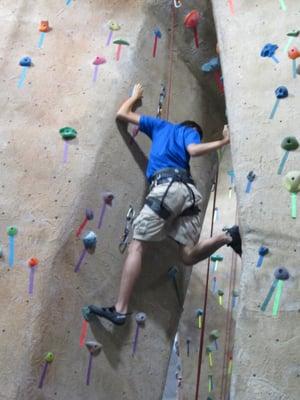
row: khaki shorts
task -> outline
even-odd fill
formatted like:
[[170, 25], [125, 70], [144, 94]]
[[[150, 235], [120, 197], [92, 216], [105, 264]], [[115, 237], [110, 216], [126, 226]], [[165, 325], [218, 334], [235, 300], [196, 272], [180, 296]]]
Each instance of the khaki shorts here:
[[[174, 182], [171, 186], [164, 200], [164, 204], [172, 213], [171, 217], [165, 220], [156, 214], [149, 206], [145, 204], [133, 223], [133, 238], [142, 241], [161, 241], [168, 237], [183, 245], [194, 245], [199, 241], [201, 227], [200, 214], [191, 216], [180, 216], [181, 212], [193, 205], [193, 199], [189, 190], [186, 185], [180, 182]], [[150, 192], [147, 197], [153, 197], [161, 200], [169, 184], [165, 183], [154, 187]], [[202, 198], [200, 194], [194, 185], [188, 184], [195, 196], [195, 204], [201, 209], [200, 205]]]

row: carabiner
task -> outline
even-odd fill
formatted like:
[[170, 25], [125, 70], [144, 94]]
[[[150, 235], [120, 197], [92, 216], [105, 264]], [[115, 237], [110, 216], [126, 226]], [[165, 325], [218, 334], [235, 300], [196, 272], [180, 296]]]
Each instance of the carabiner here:
[[182, 5], [181, 1], [179, 0], [174, 0], [174, 7], [176, 8], [180, 8]]

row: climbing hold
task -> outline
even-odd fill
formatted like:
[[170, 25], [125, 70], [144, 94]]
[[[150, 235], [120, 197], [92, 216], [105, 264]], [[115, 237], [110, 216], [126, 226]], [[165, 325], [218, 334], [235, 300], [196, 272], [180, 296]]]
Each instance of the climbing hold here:
[[202, 71], [208, 73], [208, 72], [212, 72], [220, 69], [221, 65], [220, 66], [220, 61], [219, 57], [214, 57], [207, 62], [202, 65], [201, 68]]
[[257, 262], [256, 267], [261, 267], [265, 256], [269, 253], [269, 249], [267, 247], [263, 246], [261, 246], [258, 251], [259, 257]]
[[86, 250], [95, 250], [97, 242], [97, 238], [96, 234], [92, 231], [90, 231], [84, 236], [83, 241], [84, 246]]
[[39, 31], [45, 33], [50, 31], [50, 29], [49, 22], [46, 20], [42, 20], [40, 23], [39, 27]]
[[51, 352], [49, 352], [45, 355], [44, 360], [45, 362], [43, 367], [38, 386], [39, 390], [40, 389], [44, 386], [43, 385], [46, 375], [48, 367], [53, 361], [54, 359], [54, 354]]
[[212, 330], [209, 335], [209, 339], [214, 342], [215, 346], [215, 349], [218, 350], [218, 340], [220, 336], [220, 332], [216, 329], [214, 330]]
[[202, 318], [204, 311], [203, 313], [203, 309], [199, 309], [201, 308], [197, 309], [196, 310], [196, 322], [197, 328], [201, 329], [202, 327]]
[[201, 17], [200, 13], [196, 10], [193, 10], [185, 17], [184, 22], [185, 27], [189, 29], [192, 29], [194, 33], [194, 37], [196, 48], [199, 48], [199, 41], [198, 37], [197, 26], [201, 18]]
[[28, 266], [30, 267], [29, 274], [29, 278], [28, 291], [29, 295], [31, 295], [33, 294], [34, 282], [34, 277], [36, 268], [35, 267], [37, 266], [39, 262], [37, 258], [33, 257], [28, 260]]
[[300, 57], [300, 52], [297, 47], [293, 47], [288, 51], [288, 55], [290, 59], [294, 60]]
[[297, 216], [297, 194], [300, 190], [300, 171], [290, 171], [285, 177], [283, 182], [285, 187], [291, 194], [291, 215], [294, 220]]
[[294, 30], [292, 31], [288, 33], [287, 32], [287, 36], [292, 37], [298, 37], [300, 33], [300, 30], [296, 31], [297, 30]]
[[89, 220], [93, 220], [94, 216], [93, 210], [87, 208], [85, 212], [85, 218], [82, 223], [78, 229], [76, 233], [76, 236], [79, 237], [82, 231], [86, 225]]
[[8, 228], [7, 226], [7, 232], [8, 236], [13, 237], [17, 234], [18, 230], [17, 227], [13, 226], [9, 226]]
[[276, 58], [275, 53], [278, 48], [279, 47], [275, 44], [273, 44], [269, 43], [265, 45], [261, 51], [261, 57], [267, 57], [271, 58], [277, 63], [279, 63], [279, 60]]
[[220, 307], [221, 306], [223, 305], [223, 301], [224, 291], [220, 289], [219, 289], [217, 293], [218, 293], [219, 303]]
[[117, 22], [113, 21], [109, 21], [109, 29], [112, 31], [117, 31], [121, 29], [121, 27]]
[[281, 146], [284, 150], [289, 151], [295, 150], [299, 147], [299, 143], [295, 136], [289, 136], [285, 138], [284, 138], [281, 144]]
[[279, 86], [275, 91], [276, 100], [271, 113], [269, 119], [273, 119], [278, 108], [280, 100], [281, 100], [288, 97], [289, 93], [288, 94], [288, 89], [284, 86]]
[[93, 62], [94, 67], [93, 78], [93, 82], [95, 82], [96, 81], [98, 76], [99, 66], [106, 63], [107, 62], [106, 58], [101, 56], [97, 56]]
[[288, 191], [292, 193], [296, 193], [300, 191], [300, 171], [291, 171], [285, 176], [284, 181], [284, 185]]
[[297, 140], [294, 136], [288, 136], [282, 141], [281, 146], [285, 151], [285, 152], [281, 160], [278, 170], [278, 175], [281, 175], [285, 165], [288, 158], [289, 152], [290, 151], [296, 150], [299, 146], [299, 144]]
[[274, 277], [278, 280], [288, 280], [290, 276], [289, 272], [288, 271], [285, 267], [280, 267], [276, 269], [274, 273]]
[[44, 358], [47, 363], [52, 363], [54, 360], [54, 354], [52, 352], [48, 352], [45, 356], [45, 358]]
[[293, 78], [296, 79], [297, 75], [297, 64], [296, 59], [300, 57], [300, 52], [297, 47], [293, 47], [288, 51], [288, 55], [289, 57], [292, 61], [292, 70]]
[[135, 318], [136, 322], [136, 329], [133, 343], [132, 356], [134, 356], [136, 351], [137, 347], [139, 332], [140, 329], [144, 324], [147, 318], [146, 314], [142, 312], [138, 312], [140, 313], [137, 313]]
[[90, 383], [91, 374], [92, 366], [92, 362], [93, 358], [99, 355], [101, 351], [102, 347], [103, 346], [99, 343], [95, 341], [88, 341], [87, 343], [86, 341], [86, 346], [89, 352], [89, 359], [86, 377], [86, 385], [89, 385]]
[[235, 290], [235, 288], [232, 292], [232, 308], [235, 308], [237, 301], [238, 296], [239, 298], [239, 294], [238, 290]]
[[28, 260], [28, 264], [30, 267], [34, 267], [37, 266], [39, 262], [37, 258], [33, 257]]
[[158, 39], [161, 39], [162, 35], [160, 30], [159, 29], [155, 29], [154, 32], [154, 42], [152, 54], [153, 58], [157, 57], [156, 56], [158, 41]]
[[141, 312], [139, 312], [136, 316], [135, 318], [137, 323], [139, 324], [143, 324], [146, 321], [147, 317], [145, 313]]
[[253, 171], [250, 171], [247, 176], [247, 180], [248, 180], [246, 188], [246, 193], [250, 193], [251, 192], [252, 184], [256, 177], [256, 176]]
[[208, 363], [210, 368], [214, 367], [213, 366], [213, 355], [212, 357], [213, 351], [213, 349], [210, 345], [206, 347], [206, 353], [208, 357]]
[[211, 256], [211, 260], [214, 264], [213, 263], [213, 268], [214, 272], [216, 272], [218, 268], [218, 263], [222, 261], [223, 261], [224, 257], [222, 255], [218, 254], [215, 254]]
[[64, 127], [59, 130], [59, 132], [61, 136], [64, 140], [71, 140], [77, 137], [77, 132], [74, 128], [68, 127]]
[[32, 66], [32, 61], [30, 57], [26, 56], [24, 58], [23, 56], [19, 62], [19, 65], [23, 67], [28, 67]]
[[285, 86], [281, 86], [276, 89], [275, 94], [278, 100], [279, 99], [283, 99], [287, 97], [288, 97], [288, 90]]
[[182, 6], [182, 2], [179, 0], [174, 0], [174, 7], [176, 8], [180, 8]]
[[212, 375], [208, 375], [208, 391], [209, 393], [212, 392], [213, 388], [214, 390], [213, 381], [213, 377]]
[[114, 198], [114, 195], [110, 192], [105, 192], [107, 193], [103, 193], [102, 197], [103, 199], [103, 203], [100, 210], [99, 220], [97, 228], [100, 229], [102, 225], [106, 209], [106, 206], [108, 206], [112, 207], [112, 203]]
[[117, 44], [118, 45], [116, 53], [116, 61], [119, 61], [120, 60], [121, 50], [123, 45], [128, 46], [130, 45], [128, 41], [121, 39], [117, 39], [113, 41], [113, 44]]
[[99, 355], [102, 349], [102, 344], [98, 342], [94, 341], [87, 341], [85, 344], [90, 354], [93, 354], [91, 355], [95, 356]]

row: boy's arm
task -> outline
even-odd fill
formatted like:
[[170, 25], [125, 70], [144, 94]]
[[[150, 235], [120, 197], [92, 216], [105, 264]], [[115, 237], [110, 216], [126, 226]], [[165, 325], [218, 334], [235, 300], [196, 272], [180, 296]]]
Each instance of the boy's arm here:
[[223, 139], [212, 142], [200, 144], [191, 144], [187, 146], [187, 150], [191, 157], [195, 157], [204, 155], [216, 150], [230, 143], [229, 131], [227, 125], [224, 127], [223, 134]]
[[136, 84], [134, 87], [133, 91], [132, 96], [125, 101], [120, 108], [117, 113], [117, 119], [122, 120], [126, 122], [131, 123], [138, 125], [139, 125], [140, 119], [140, 114], [137, 113], [132, 111], [132, 109], [135, 103], [143, 97], [143, 88], [141, 84]]

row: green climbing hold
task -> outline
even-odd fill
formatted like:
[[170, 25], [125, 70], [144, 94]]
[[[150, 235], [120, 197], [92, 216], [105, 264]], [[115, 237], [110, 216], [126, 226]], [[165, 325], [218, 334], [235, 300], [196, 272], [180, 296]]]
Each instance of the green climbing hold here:
[[12, 237], [16, 235], [18, 231], [17, 229], [18, 228], [14, 226], [10, 226], [7, 228], [7, 232], [8, 236], [12, 236]]
[[210, 333], [209, 338], [210, 336], [210, 340], [217, 340], [220, 336], [220, 332], [217, 330], [212, 330]]
[[215, 254], [211, 256], [211, 260], [214, 262], [219, 261], [223, 261], [224, 257], [218, 254]]
[[284, 150], [288, 151], [292, 151], [297, 149], [299, 147], [299, 143], [295, 136], [289, 136], [285, 138], [284, 138], [281, 144], [281, 146]]
[[121, 45], [125, 45], [129, 46], [130, 45], [129, 42], [125, 41], [127, 40], [119, 39], [117, 39], [112, 42], [115, 44]]
[[213, 352], [214, 350], [212, 346], [210, 345], [206, 347], [206, 354], [214, 353]]
[[292, 193], [296, 193], [300, 191], [300, 171], [290, 171], [284, 178], [283, 184], [288, 191]]
[[239, 291], [234, 289], [232, 293], [233, 297], [239, 297]]
[[59, 131], [60, 134], [64, 140], [71, 140], [77, 137], [77, 132], [74, 128], [68, 127], [63, 127], [65, 128], [61, 128]]
[[292, 37], [298, 37], [300, 33], [300, 30], [296, 31], [295, 30], [293, 31], [288, 33], [287, 36]]
[[47, 363], [52, 363], [54, 359], [54, 354], [52, 352], [48, 352], [45, 356], [45, 358], [44, 358]]
[[218, 293], [218, 296], [223, 296], [224, 295], [224, 291], [220, 289], [219, 289], [217, 293]]

